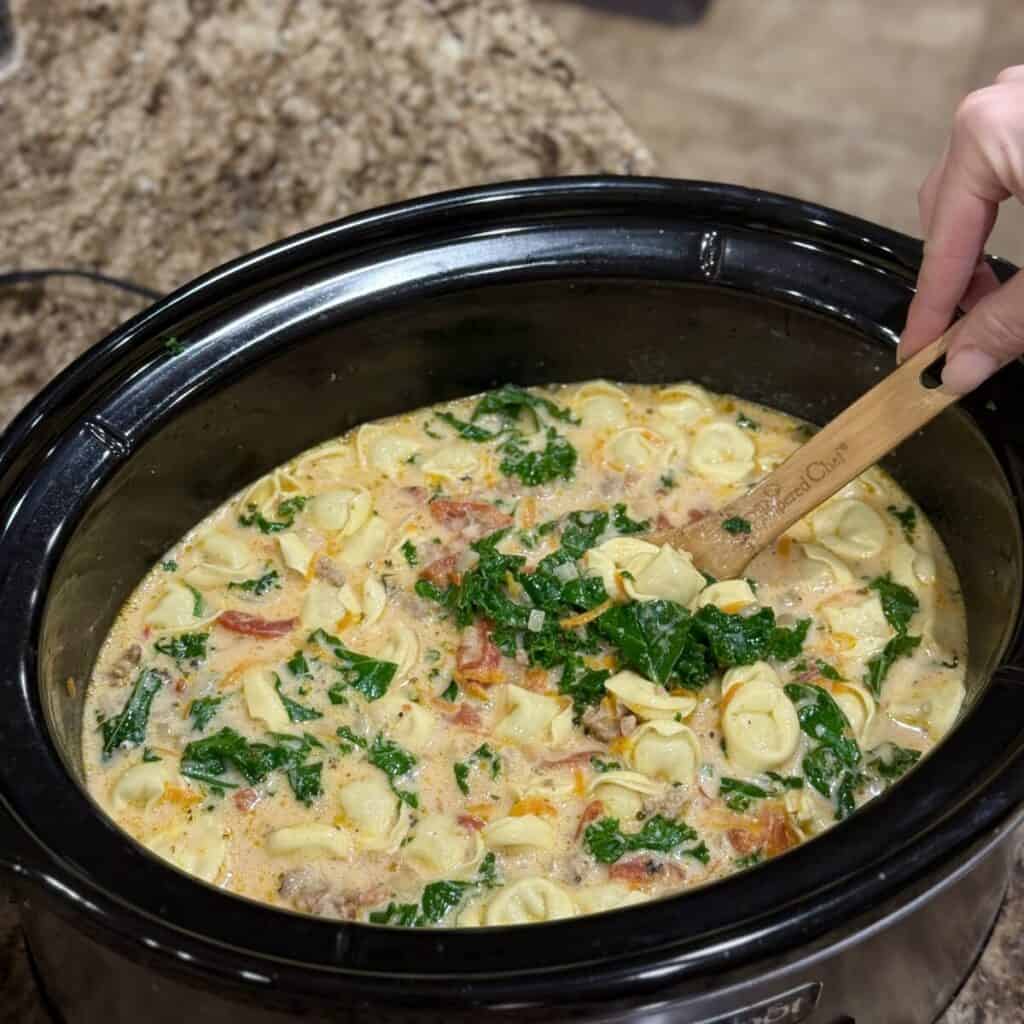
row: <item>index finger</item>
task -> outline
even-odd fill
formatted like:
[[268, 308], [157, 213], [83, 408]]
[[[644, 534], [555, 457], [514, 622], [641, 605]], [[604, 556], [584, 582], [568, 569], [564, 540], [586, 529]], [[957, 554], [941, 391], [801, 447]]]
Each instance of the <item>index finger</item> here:
[[997, 215], [998, 205], [995, 201], [977, 194], [958, 164], [951, 160], [947, 165], [933, 205], [929, 237], [925, 243], [924, 256], [918, 277], [916, 293], [908, 311], [907, 323], [900, 341], [900, 359], [906, 358], [936, 338], [947, 329], [972, 278]]

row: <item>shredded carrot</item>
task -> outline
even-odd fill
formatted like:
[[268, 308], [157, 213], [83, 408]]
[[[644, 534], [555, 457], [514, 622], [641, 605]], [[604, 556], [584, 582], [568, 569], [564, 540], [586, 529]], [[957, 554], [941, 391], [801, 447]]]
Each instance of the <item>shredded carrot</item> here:
[[585, 794], [585, 781], [583, 771], [579, 768], [574, 769], [574, 794], [581, 796]]
[[855, 637], [849, 633], [841, 632], [837, 632], [832, 634], [826, 642], [826, 646], [830, 648], [830, 653], [838, 653], [851, 650], [855, 648], [857, 642]]
[[535, 692], [542, 693], [549, 689], [549, 677], [548, 670], [541, 668], [530, 668], [525, 674], [523, 685], [525, 688]]
[[601, 604], [589, 610], [574, 616], [560, 620], [559, 624], [562, 629], [572, 629], [584, 625], [597, 618], [614, 605], [610, 598]]
[[198, 803], [202, 802], [203, 797], [195, 791], [174, 785], [169, 784], [165, 784], [163, 793], [160, 799], [169, 803], [178, 804], [186, 807]]
[[520, 501], [518, 508], [521, 528], [529, 528], [533, 527], [536, 521], [536, 498], [533, 496], [527, 496]]
[[627, 737], [618, 737], [609, 743], [609, 752], [616, 754], [623, 754], [629, 749], [629, 742]]
[[722, 607], [722, 611], [727, 614], [735, 614], [741, 611], [746, 606], [746, 602], [742, 601], [737, 601]]
[[69, 697], [73, 698], [76, 696], [77, 690], [75, 679], [69, 676], [66, 681], [65, 686], [66, 691]]
[[789, 536], [783, 535], [777, 543], [777, 551], [780, 556], [784, 558], [788, 558], [791, 552], [792, 540]]
[[235, 688], [242, 673], [252, 666], [258, 664], [255, 660], [249, 659], [241, 662], [220, 679], [217, 685], [219, 690], [225, 690], [231, 688]]
[[471, 814], [483, 819], [488, 820], [492, 817], [494, 810], [494, 805], [490, 803], [481, 803], [467, 806], [467, 811]]
[[488, 700], [489, 696], [486, 690], [477, 682], [471, 681], [463, 684], [463, 687], [468, 694], [477, 699], [482, 700]]
[[518, 800], [510, 809], [510, 816], [539, 815], [557, 817], [557, 809], [546, 799], [534, 796]]
[[614, 669], [616, 666], [616, 660], [614, 656], [610, 654], [596, 656], [586, 656], [583, 660], [587, 668], [594, 669]]

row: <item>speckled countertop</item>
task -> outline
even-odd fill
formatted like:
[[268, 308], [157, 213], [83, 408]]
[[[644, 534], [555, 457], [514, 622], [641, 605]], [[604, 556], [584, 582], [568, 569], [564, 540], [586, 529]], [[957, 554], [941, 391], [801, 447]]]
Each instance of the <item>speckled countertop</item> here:
[[[347, 213], [432, 191], [507, 178], [592, 172], [641, 173], [655, 170], [650, 154], [525, 0], [292, 0], [276, 4], [211, 0], [13, 0], [18, 52], [0, 75], [0, 169], [2, 269], [70, 265], [102, 270], [164, 291], [244, 251]], [[0, 426], [70, 359], [141, 307], [141, 301], [85, 282], [59, 281], [0, 290]], [[946, 1017], [945, 1024], [1001, 1024], [1022, 1019], [1020, 981], [1024, 960], [1024, 863], [1019, 858], [1014, 886], [982, 960]], [[14, 908], [0, 882], [0, 1024], [40, 1024], [45, 1021], [22, 949]]]

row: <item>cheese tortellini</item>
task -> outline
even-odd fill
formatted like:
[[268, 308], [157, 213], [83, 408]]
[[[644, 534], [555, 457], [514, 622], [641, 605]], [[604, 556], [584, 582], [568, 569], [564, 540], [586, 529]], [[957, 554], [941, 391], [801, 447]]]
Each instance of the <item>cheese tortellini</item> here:
[[396, 797], [383, 775], [375, 775], [347, 782], [340, 790], [338, 796], [342, 822], [350, 829], [358, 846], [370, 850], [384, 850], [396, 848], [401, 841], [408, 822], [404, 810], [404, 804]]
[[487, 902], [480, 919], [480, 923], [487, 926], [512, 925], [538, 923], [572, 917], [578, 913], [578, 909], [569, 892], [564, 886], [543, 877], [526, 877], [498, 890]]
[[880, 515], [869, 505], [856, 499], [843, 499], [829, 501], [813, 515], [812, 522], [814, 532], [820, 544], [841, 558], [857, 562], [880, 554], [888, 539], [888, 530]]
[[796, 752], [800, 738], [800, 727], [795, 708], [782, 689], [762, 676], [734, 685], [722, 699], [722, 729], [727, 745], [727, 754], [730, 761], [743, 769], [754, 772], [777, 768], [787, 762]]
[[630, 738], [629, 758], [631, 767], [646, 776], [689, 787], [694, 783], [702, 760], [700, 743], [693, 731], [681, 723], [675, 721], [655, 720], [642, 725]]
[[528, 814], [519, 816], [501, 818], [484, 828], [483, 837], [487, 846], [493, 849], [532, 848], [549, 851], [554, 849], [556, 842], [556, 832], [551, 824], [537, 815]]
[[322, 823], [315, 823], [284, 827], [275, 830], [267, 837], [266, 849], [272, 856], [279, 857], [297, 855], [306, 858], [324, 857], [342, 859], [347, 859], [352, 855], [353, 845], [351, 837], [342, 829]]
[[508, 711], [500, 720], [494, 730], [495, 735], [504, 740], [519, 743], [538, 743], [544, 740], [554, 719], [562, 710], [562, 704], [555, 698], [535, 693], [513, 684], [505, 686], [505, 697]]
[[116, 780], [111, 793], [113, 806], [117, 810], [122, 810], [130, 806], [141, 808], [149, 808], [163, 795], [166, 784], [177, 774], [173, 762], [167, 757], [159, 760], [140, 763], [128, 769]]
[[731, 422], [715, 421], [700, 428], [690, 449], [689, 460], [691, 469], [700, 476], [719, 484], [735, 484], [747, 477], [753, 469], [756, 451], [755, 445], [747, 433]]
[[645, 720], [654, 719], [684, 718], [690, 714], [696, 705], [696, 698], [689, 694], [671, 694], [664, 687], [654, 683], [631, 671], [626, 670], [618, 673], [606, 682], [605, 688], [638, 717]]
[[228, 843], [220, 828], [214, 822], [201, 822], [187, 827], [173, 827], [153, 837], [146, 845], [152, 852], [185, 872], [211, 884], [216, 882], [221, 874], [228, 852]]
[[403, 860], [422, 876], [434, 878], [450, 875], [479, 860], [481, 852], [480, 836], [459, 827], [453, 819], [444, 814], [426, 814], [419, 820], [403, 850]]

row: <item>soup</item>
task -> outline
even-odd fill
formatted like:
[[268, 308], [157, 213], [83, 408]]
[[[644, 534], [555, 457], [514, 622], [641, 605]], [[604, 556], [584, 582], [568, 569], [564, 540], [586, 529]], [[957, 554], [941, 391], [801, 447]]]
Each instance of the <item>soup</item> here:
[[[596, 382], [540, 389], [511, 387], [362, 426], [283, 465], [209, 516], [156, 564], [121, 611], [95, 665], [87, 697], [83, 752], [91, 794], [116, 823], [153, 853], [210, 884], [272, 905], [327, 917], [401, 926], [481, 926], [529, 923], [601, 911], [698, 886], [770, 859], [830, 828], [891, 785], [950, 730], [962, 705], [967, 628], [955, 573], [938, 536], [910, 498], [879, 468], [869, 470], [755, 558], [743, 579], [713, 580], [697, 571], [687, 553], [644, 539], [649, 531], [698, 519], [745, 491], [798, 447], [812, 429], [785, 414], [690, 384], [654, 387]], [[725, 530], [749, 529], [744, 520], [725, 520]]]

